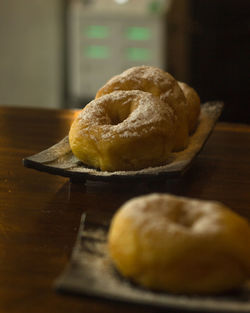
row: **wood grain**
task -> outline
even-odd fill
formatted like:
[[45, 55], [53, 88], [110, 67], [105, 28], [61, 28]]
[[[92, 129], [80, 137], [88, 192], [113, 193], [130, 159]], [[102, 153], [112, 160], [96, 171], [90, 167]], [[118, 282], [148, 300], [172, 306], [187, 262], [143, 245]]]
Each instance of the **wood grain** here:
[[249, 164], [250, 156], [250, 126], [219, 123], [190, 169], [179, 179], [163, 181], [132, 183], [114, 183], [91, 181], [84, 185], [71, 183], [65, 178], [35, 171], [23, 167], [22, 159], [45, 149], [51, 146], [67, 135], [71, 123], [76, 112], [65, 110], [25, 109], [0, 107], [0, 260], [0, 312], [12, 313], [47, 312], [157, 312], [149, 307], [128, 306], [104, 301], [99, 301], [89, 298], [81, 298], [58, 295], [53, 288], [53, 283], [69, 261], [80, 220], [80, 216], [84, 212], [102, 217], [103, 212], [112, 214], [125, 201], [131, 197], [156, 191], [161, 192], [170, 192], [174, 194], [205, 199], [213, 199], [221, 201], [243, 216], [250, 218], [250, 168]]

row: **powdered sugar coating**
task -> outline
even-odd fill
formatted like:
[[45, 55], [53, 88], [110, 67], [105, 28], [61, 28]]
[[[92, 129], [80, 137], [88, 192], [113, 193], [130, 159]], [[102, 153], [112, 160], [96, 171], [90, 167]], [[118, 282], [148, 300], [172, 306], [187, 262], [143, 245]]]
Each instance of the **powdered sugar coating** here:
[[128, 201], [116, 212], [112, 220], [108, 236], [109, 250], [112, 260], [116, 267], [123, 275], [144, 286], [152, 289], [178, 293], [216, 293], [230, 290], [243, 284], [249, 276], [250, 270], [250, 253], [249, 249], [250, 237], [250, 232], [248, 221], [236, 214], [221, 203], [212, 201], [204, 201], [175, 196], [168, 194], [160, 194], [156, 193], [135, 198]]
[[208, 235], [208, 233], [213, 234], [219, 231], [221, 220], [220, 216], [224, 213], [224, 207], [223, 205], [213, 201], [204, 201], [182, 197], [178, 197], [173, 195], [167, 194], [154, 193], [149, 195], [134, 198], [126, 202], [120, 209], [122, 216], [122, 218], [131, 220], [135, 228], [144, 228], [144, 232], [151, 231], [161, 231], [161, 229], [168, 227], [166, 231], [172, 233], [172, 234], [183, 233], [190, 236], [202, 236], [202, 234]]
[[174, 101], [175, 102], [179, 103], [183, 102], [185, 106], [185, 98], [183, 93], [177, 82], [173, 76], [159, 68], [151, 66], [146, 66], [144, 65], [130, 68], [119, 75], [117, 75], [110, 79], [96, 94], [96, 98], [109, 93], [116, 90], [140, 90], [151, 93], [156, 96], [160, 97], [163, 101], [174, 107], [175, 107]]
[[174, 150], [177, 151], [184, 149], [188, 143], [188, 109], [186, 100], [183, 92], [178, 83], [172, 75], [158, 68], [151, 66], [136, 66], [138, 67], [133, 67], [112, 78], [97, 92], [96, 97], [97, 98], [110, 93], [116, 90], [140, 90], [148, 92], [161, 99], [166, 105], [171, 107], [174, 113], [176, 126]]
[[[94, 100], [89, 103], [81, 112], [77, 118], [80, 126], [82, 134], [89, 131], [92, 135], [94, 140], [108, 140], [116, 136], [123, 137], [134, 137], [142, 135], [142, 133], [150, 132], [154, 131], [157, 127], [161, 127], [165, 128], [164, 124], [167, 119], [172, 127], [169, 127], [169, 131], [173, 133], [173, 127], [174, 115], [172, 109], [162, 104], [160, 100], [148, 93], [137, 90], [132, 90], [130, 91], [116, 91]], [[124, 120], [114, 125], [112, 124], [112, 120], [109, 113], [111, 105], [117, 106], [116, 110], [127, 110], [126, 107], [128, 107], [129, 114]]]
[[175, 130], [175, 116], [173, 110], [158, 98], [149, 93], [138, 90], [132, 90], [128, 91], [115, 91], [92, 101], [85, 107], [72, 124], [69, 135], [69, 140], [72, 151], [83, 163], [105, 171], [129, 170], [133, 170], [165, 164], [173, 147]]
[[[158, 96], [164, 98], [161, 100], [166, 100], [168, 94], [173, 93], [173, 98], [180, 100], [185, 101], [184, 96], [176, 81], [172, 75], [162, 70], [162, 69], [151, 66], [136, 66], [128, 69], [122, 73], [113, 77], [97, 92], [96, 97], [97, 98], [104, 95], [116, 90], [140, 90], [152, 93], [153, 95]], [[163, 94], [166, 93], [166, 95]]]

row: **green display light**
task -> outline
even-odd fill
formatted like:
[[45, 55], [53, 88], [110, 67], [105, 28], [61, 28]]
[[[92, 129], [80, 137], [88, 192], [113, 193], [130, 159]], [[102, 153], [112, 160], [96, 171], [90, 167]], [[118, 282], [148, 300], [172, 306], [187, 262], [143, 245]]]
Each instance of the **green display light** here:
[[151, 52], [150, 50], [145, 48], [141, 48], [131, 47], [132, 48], [128, 48], [127, 52], [127, 56], [129, 60], [134, 61], [146, 61], [150, 60], [151, 56]]
[[149, 3], [149, 7], [148, 7], [150, 12], [155, 13], [160, 13], [162, 10], [162, 2], [157, 0], [156, 1], [152, 1]]
[[126, 35], [129, 40], [135, 40], [140, 41], [149, 40], [151, 36], [151, 32], [149, 28], [143, 27], [129, 27], [126, 32]]
[[85, 48], [85, 56], [89, 58], [96, 59], [105, 59], [109, 57], [110, 56], [110, 52], [108, 47], [107, 46], [97, 45], [90, 45]]
[[85, 32], [85, 33], [88, 38], [99, 39], [103, 39], [108, 37], [109, 35], [109, 27], [100, 25], [90, 25], [86, 27]]

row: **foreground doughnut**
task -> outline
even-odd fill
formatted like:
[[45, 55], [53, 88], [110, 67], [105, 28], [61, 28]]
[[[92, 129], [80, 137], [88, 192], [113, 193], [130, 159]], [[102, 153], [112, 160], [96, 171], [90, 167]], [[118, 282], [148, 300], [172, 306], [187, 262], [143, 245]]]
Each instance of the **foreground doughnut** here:
[[193, 133], [195, 131], [200, 113], [200, 100], [199, 96], [195, 90], [184, 82], [178, 82], [178, 83], [182, 90], [186, 99], [188, 108], [188, 115], [187, 113], [188, 121], [189, 133]]
[[141, 285], [149, 288], [177, 293], [216, 293], [232, 289], [241, 285], [250, 275], [250, 231], [248, 222], [230, 210], [222, 204], [218, 203], [178, 197], [166, 194], [152, 194], [132, 199], [124, 204], [118, 211], [113, 218], [108, 236], [108, 244], [110, 255], [116, 267], [124, 276]]
[[151, 166], [155, 166], [165, 164], [173, 145], [173, 136], [175, 131], [174, 118], [174, 114], [171, 108], [166, 105], [152, 94], [137, 90], [131, 91], [117, 91], [106, 95], [98, 99], [91, 101], [80, 113], [73, 123], [69, 133], [69, 141], [73, 154], [86, 164], [104, 171], [131, 170], [136, 170]]
[[97, 98], [110, 93], [116, 90], [141, 90], [147, 92], [149, 92], [171, 106], [174, 111], [176, 119], [175, 121], [176, 125], [176, 129], [173, 149], [176, 151], [182, 150], [188, 146], [188, 135], [189, 133], [187, 116], [188, 112], [187, 103], [184, 94], [177, 81], [168, 73], [158, 68], [150, 66], [136, 66], [138, 67], [133, 67], [112, 78], [97, 92], [96, 97]]

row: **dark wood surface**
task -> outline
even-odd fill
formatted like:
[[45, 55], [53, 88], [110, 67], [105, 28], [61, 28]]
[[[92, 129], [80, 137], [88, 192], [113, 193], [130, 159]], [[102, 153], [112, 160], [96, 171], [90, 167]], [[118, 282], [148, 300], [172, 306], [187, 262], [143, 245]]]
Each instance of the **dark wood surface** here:
[[155, 182], [148, 181], [129, 183], [88, 182], [84, 185], [78, 184], [71, 184], [68, 179], [25, 168], [22, 164], [22, 159], [45, 149], [56, 143], [68, 133], [70, 125], [74, 117], [74, 111], [60, 110], [25, 109], [0, 107], [0, 270], [0, 312], [16, 312], [20, 313], [41, 312], [156, 312], [155, 309], [123, 305], [115, 303], [100, 301], [93, 299], [62, 295], [55, 292], [52, 284], [68, 263], [75, 240], [81, 214], [85, 212], [93, 214], [113, 213], [122, 203], [131, 197], [152, 192], [169, 192], [174, 194], [205, 199], [213, 199], [221, 201], [243, 216], [250, 218], [250, 126], [236, 124], [218, 123], [213, 133], [204, 148], [191, 167], [181, 179]]

